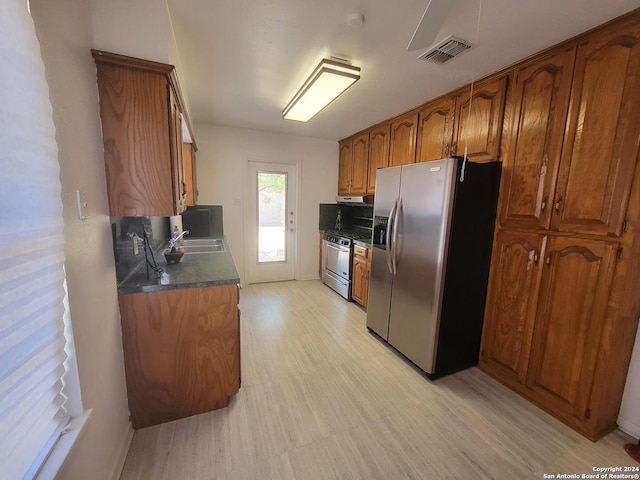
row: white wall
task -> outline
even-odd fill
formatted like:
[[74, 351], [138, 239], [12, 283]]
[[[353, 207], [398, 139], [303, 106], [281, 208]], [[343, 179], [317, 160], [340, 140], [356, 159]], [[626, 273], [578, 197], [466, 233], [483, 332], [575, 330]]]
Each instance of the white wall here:
[[[48, 0], [31, 0], [31, 8], [40, 44], [53, 107], [60, 162], [63, 205], [66, 266], [71, 320], [74, 334], [81, 389], [84, 407], [93, 409], [93, 413], [78, 443], [72, 451], [58, 478], [66, 480], [118, 479], [132, 435], [128, 414], [120, 324], [107, 199], [99, 115], [95, 65], [89, 51], [92, 45], [91, 11], [88, 3], [69, 0], [52, 2]], [[75, 189], [86, 192], [89, 219], [83, 222], [76, 217]]]
[[93, 48], [106, 51], [169, 64], [169, 35], [170, 25], [166, 0], [91, 0], [91, 6], [93, 18]]
[[186, 104], [187, 113], [190, 114], [190, 105], [184, 76], [167, 0], [91, 0], [93, 41], [92, 48], [105, 51], [158, 62], [174, 65], [181, 88], [181, 92]]
[[623, 430], [636, 438], [640, 438], [640, 328], [638, 328], [633, 352], [628, 373], [618, 420], [619, 427]]
[[194, 127], [198, 149], [196, 156], [199, 204], [223, 204], [224, 229], [242, 280], [244, 281], [244, 252], [245, 176], [248, 161], [259, 161], [277, 163], [298, 164], [300, 181], [298, 187], [299, 194], [298, 225], [298, 247], [296, 279], [303, 280], [318, 277], [318, 258], [319, 244], [318, 227], [320, 203], [334, 203], [337, 190], [338, 166], [338, 142], [304, 137], [196, 123]]

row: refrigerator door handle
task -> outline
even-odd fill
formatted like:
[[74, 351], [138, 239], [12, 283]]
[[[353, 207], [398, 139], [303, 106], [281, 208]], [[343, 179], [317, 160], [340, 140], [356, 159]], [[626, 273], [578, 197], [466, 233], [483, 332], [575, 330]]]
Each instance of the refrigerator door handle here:
[[393, 219], [397, 208], [397, 198], [390, 212], [387, 222], [387, 226], [385, 242], [385, 247], [387, 266], [390, 273], [394, 274], [392, 259], [393, 252], [392, 245], [391, 231], [393, 223]]
[[392, 262], [393, 271], [392, 272], [395, 276], [397, 272], [397, 250], [398, 228], [398, 223], [402, 208], [402, 200], [400, 196], [396, 201], [396, 206], [395, 215], [393, 221], [393, 236], [391, 252]]

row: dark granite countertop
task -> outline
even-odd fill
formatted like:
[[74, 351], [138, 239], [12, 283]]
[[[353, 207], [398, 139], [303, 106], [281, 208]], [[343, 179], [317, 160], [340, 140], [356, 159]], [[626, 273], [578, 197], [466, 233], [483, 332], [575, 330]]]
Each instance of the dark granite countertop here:
[[118, 286], [118, 294], [150, 292], [187, 288], [205, 287], [240, 283], [239, 276], [225, 237], [224, 241], [225, 251], [220, 252], [185, 254], [180, 262], [176, 264], [167, 264], [163, 254], [164, 248], [157, 250], [154, 256], [158, 266], [163, 270], [159, 279], [156, 274], [150, 270], [150, 280], [147, 280], [146, 267], [144, 262], [122, 281]]
[[371, 247], [372, 242], [370, 238], [366, 238], [368, 239], [357, 239], [353, 240], [354, 244], [369, 248]]

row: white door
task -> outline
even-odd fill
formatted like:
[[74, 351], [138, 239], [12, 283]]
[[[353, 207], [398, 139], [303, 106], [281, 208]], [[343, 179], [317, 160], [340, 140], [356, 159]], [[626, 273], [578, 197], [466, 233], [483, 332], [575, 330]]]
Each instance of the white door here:
[[290, 164], [278, 164], [248, 161], [248, 213], [246, 228], [245, 262], [247, 282], [252, 283], [293, 280], [295, 276], [297, 186], [297, 166]]

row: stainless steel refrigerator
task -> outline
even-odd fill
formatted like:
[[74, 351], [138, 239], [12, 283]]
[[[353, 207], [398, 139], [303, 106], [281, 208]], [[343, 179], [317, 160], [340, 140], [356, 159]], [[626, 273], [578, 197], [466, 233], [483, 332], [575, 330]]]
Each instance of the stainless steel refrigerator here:
[[482, 326], [501, 169], [501, 163], [473, 163], [456, 158], [377, 170], [369, 297], [366, 326], [399, 351], [433, 379], [477, 364]]

